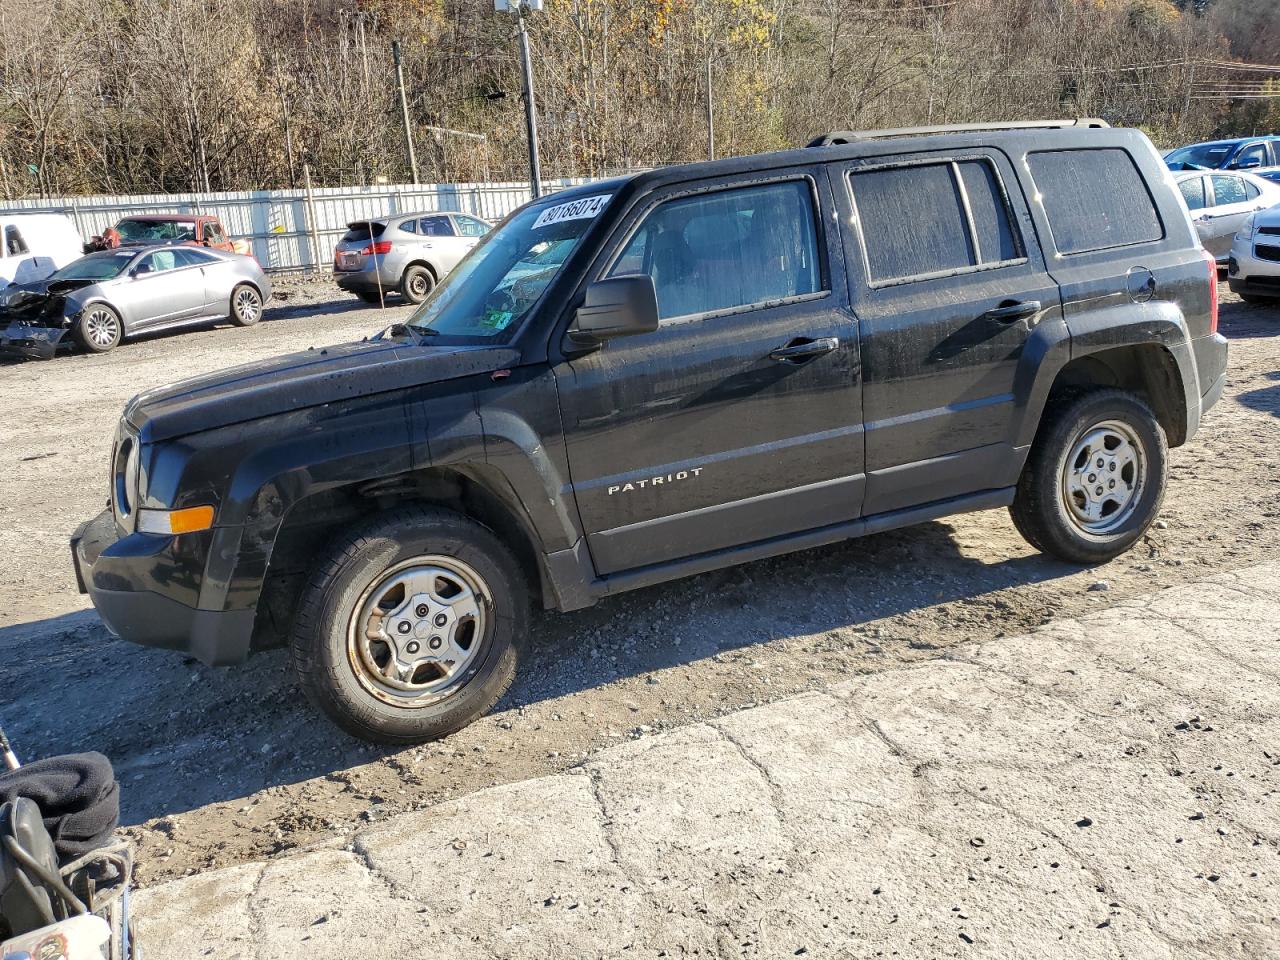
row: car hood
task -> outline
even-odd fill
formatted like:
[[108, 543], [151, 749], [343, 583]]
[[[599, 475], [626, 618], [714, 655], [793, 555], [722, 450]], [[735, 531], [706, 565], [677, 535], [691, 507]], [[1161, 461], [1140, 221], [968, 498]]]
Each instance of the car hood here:
[[1255, 228], [1260, 227], [1280, 227], [1280, 204], [1278, 204], [1255, 214]]
[[375, 339], [295, 353], [215, 372], [153, 389], [135, 397], [125, 408], [125, 418], [138, 430], [143, 443], [160, 441], [323, 404], [485, 373], [513, 366], [518, 360], [518, 352], [505, 346], [434, 346], [398, 339]]

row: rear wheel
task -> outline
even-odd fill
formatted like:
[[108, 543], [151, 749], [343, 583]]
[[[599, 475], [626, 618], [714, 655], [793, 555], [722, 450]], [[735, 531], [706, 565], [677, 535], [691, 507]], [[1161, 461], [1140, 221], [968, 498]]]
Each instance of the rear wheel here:
[[414, 264], [407, 268], [402, 277], [400, 288], [402, 295], [410, 302], [416, 304], [421, 303], [427, 296], [434, 286], [434, 278], [428, 268], [419, 264]]
[[395, 745], [439, 738], [462, 728], [491, 708], [509, 687], [515, 675], [517, 651], [527, 631], [529, 598], [519, 566], [490, 530], [455, 512], [432, 507], [409, 507], [377, 517], [336, 542], [302, 594], [292, 642], [294, 666], [307, 697], [347, 732], [367, 740]]
[[263, 303], [260, 293], [252, 286], [248, 284], [240, 284], [232, 291], [230, 303], [231, 308], [230, 315], [232, 322], [239, 326], [251, 326], [257, 323], [261, 318], [263, 310]]
[[83, 349], [95, 353], [104, 353], [116, 347], [123, 337], [123, 326], [120, 316], [110, 307], [104, 304], [91, 304], [81, 315], [75, 326], [73, 333], [75, 340]]
[[1124, 552], [1144, 534], [1157, 515], [1164, 495], [1167, 475], [1167, 444], [1164, 432], [1147, 404], [1133, 394], [1108, 388], [1083, 394], [1058, 403], [1046, 416], [1024, 468], [1010, 512], [1018, 530], [1037, 549], [1072, 563], [1095, 564], [1107, 562]]

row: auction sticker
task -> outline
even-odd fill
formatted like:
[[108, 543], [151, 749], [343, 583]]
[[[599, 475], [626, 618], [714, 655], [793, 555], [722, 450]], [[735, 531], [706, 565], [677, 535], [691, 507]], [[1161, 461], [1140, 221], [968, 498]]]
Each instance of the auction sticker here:
[[534, 222], [532, 230], [574, 219], [592, 219], [602, 210], [610, 199], [612, 195], [596, 195], [552, 206], [543, 211]]

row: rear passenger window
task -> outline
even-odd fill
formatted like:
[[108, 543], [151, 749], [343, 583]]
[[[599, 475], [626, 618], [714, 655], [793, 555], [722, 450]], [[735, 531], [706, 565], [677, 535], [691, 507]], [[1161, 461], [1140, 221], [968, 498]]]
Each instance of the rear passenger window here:
[[1248, 196], [1245, 187], [1245, 183], [1242, 178], [1233, 176], [1212, 176], [1212, 180], [1216, 206], [1246, 202]]
[[734, 189], [667, 201], [650, 212], [610, 270], [611, 276], [645, 272], [654, 278], [660, 319], [708, 313], [817, 293], [824, 290], [818, 263], [818, 248], [812, 192], [809, 182], [794, 181]]
[[1245, 180], [1246, 198], [1248, 200], [1252, 200], [1257, 198], [1261, 193], [1260, 188], [1252, 182]]
[[985, 160], [965, 160], [850, 173], [850, 180], [866, 255], [869, 280], [873, 284], [897, 282], [1018, 260], [1023, 254], [1012, 228], [1007, 202], [993, 166]]
[[1179, 181], [1179, 188], [1187, 204], [1189, 210], [1194, 211], [1202, 209], [1207, 205], [1203, 177], [1193, 177]]
[[425, 236], [436, 237], [450, 237], [456, 235], [448, 216], [431, 216], [421, 218], [419, 222], [419, 233]]
[[1165, 235], [1150, 194], [1133, 160], [1125, 150], [1116, 148], [1034, 152], [1028, 156], [1030, 168], [1049, 220], [1055, 246], [1061, 254], [1081, 253], [1159, 240]]

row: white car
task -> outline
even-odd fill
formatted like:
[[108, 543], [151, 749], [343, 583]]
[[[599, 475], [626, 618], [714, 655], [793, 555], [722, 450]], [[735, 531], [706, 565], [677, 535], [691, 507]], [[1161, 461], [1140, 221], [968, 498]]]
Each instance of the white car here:
[[1194, 226], [1204, 248], [1213, 254], [1220, 266], [1226, 263], [1233, 238], [1249, 215], [1280, 203], [1280, 184], [1247, 173], [1235, 171], [1194, 171], [1174, 173], [1174, 177], [1191, 213]]
[[83, 255], [83, 241], [70, 218], [60, 214], [0, 214], [0, 289], [12, 283], [30, 283], [40, 281]]
[[1263, 211], [1255, 213], [1248, 217], [1235, 237], [1228, 263], [1228, 281], [1230, 289], [1247, 302], [1254, 303], [1280, 300], [1280, 206], [1275, 206]]

